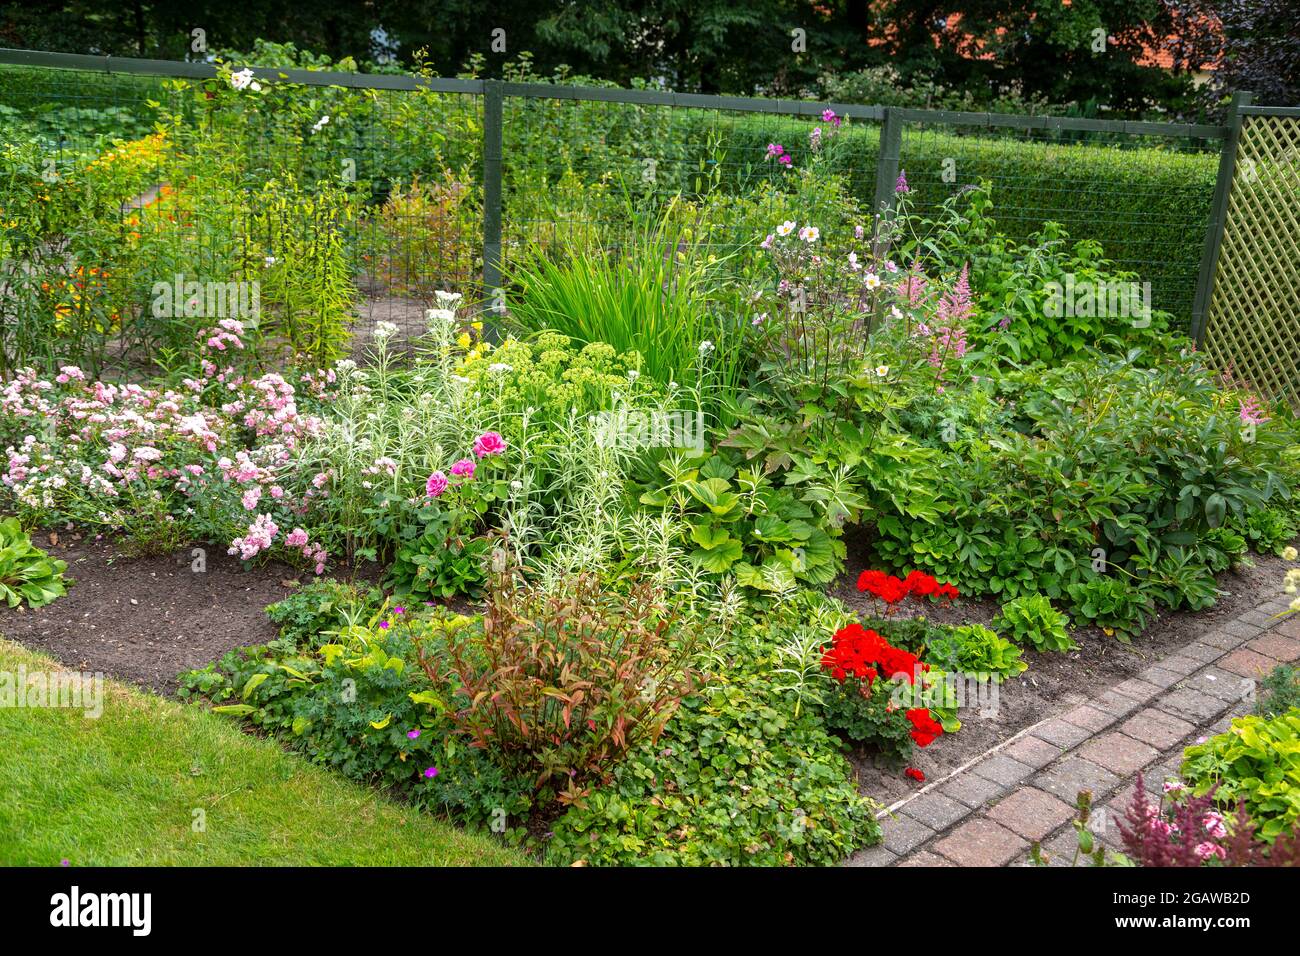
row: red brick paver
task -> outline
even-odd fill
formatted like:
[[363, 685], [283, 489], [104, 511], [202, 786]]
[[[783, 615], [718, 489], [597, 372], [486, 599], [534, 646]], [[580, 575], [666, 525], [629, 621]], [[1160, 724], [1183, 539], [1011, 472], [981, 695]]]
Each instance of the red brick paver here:
[[1001, 866], [1010, 862], [1028, 849], [1029, 843], [1010, 830], [990, 820], [977, 818], [962, 824], [948, 836], [935, 843], [932, 849], [961, 866]]
[[1116, 773], [1126, 775], [1134, 773], [1159, 757], [1159, 751], [1120, 732], [1112, 732], [1088, 741], [1080, 747], [1080, 755], [1089, 760]]
[[1266, 674], [1278, 663], [1273, 659], [1243, 647], [1230, 653], [1221, 659], [1218, 663], [1221, 668], [1246, 677], [1257, 678]]
[[1017, 834], [1031, 840], [1042, 840], [1074, 815], [1074, 809], [1054, 796], [1033, 787], [1024, 787], [1015, 791], [989, 810], [987, 816]]

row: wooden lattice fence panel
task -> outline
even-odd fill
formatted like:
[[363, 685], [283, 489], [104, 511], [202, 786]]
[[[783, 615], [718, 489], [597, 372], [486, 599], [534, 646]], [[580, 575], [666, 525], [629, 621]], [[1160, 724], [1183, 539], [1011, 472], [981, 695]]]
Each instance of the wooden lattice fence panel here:
[[1216, 365], [1230, 371], [1237, 380], [1272, 399], [1285, 399], [1300, 408], [1300, 118], [1288, 116], [1250, 115], [1243, 117], [1238, 152], [1205, 333], [1204, 348]]

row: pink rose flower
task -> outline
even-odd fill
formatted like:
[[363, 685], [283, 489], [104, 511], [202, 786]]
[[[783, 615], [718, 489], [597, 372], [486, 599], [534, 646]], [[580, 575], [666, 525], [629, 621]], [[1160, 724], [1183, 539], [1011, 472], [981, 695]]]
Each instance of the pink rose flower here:
[[428, 497], [437, 498], [447, 489], [449, 482], [447, 476], [441, 471], [434, 471], [428, 478], [426, 484], [426, 493]]
[[462, 458], [454, 463], [450, 469], [451, 474], [458, 477], [473, 478], [476, 467], [474, 460], [470, 458]]
[[501, 435], [495, 432], [486, 432], [475, 440], [473, 451], [479, 459], [504, 452], [507, 446]]

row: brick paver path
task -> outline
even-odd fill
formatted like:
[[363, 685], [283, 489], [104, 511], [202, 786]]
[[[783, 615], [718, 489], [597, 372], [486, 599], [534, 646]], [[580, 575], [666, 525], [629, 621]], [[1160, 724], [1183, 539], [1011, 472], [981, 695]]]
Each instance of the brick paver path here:
[[851, 866], [997, 866], [1025, 864], [1031, 844], [1038, 841], [1053, 865], [1069, 865], [1078, 843], [1071, 822], [1078, 790], [1092, 790], [1094, 811], [1093, 829], [1105, 845], [1120, 848], [1116, 818], [1122, 818], [1140, 771], [1155, 793], [1166, 778], [1176, 776], [1184, 748], [1200, 738], [1225, 731], [1232, 717], [1251, 712], [1255, 680], [1279, 663], [1300, 661], [1300, 616], [1278, 619], [1288, 600], [1277, 597], [1210, 632], [1130, 679], [1032, 726], [956, 772], [892, 806], [881, 815], [883, 843], [856, 853], [845, 862]]

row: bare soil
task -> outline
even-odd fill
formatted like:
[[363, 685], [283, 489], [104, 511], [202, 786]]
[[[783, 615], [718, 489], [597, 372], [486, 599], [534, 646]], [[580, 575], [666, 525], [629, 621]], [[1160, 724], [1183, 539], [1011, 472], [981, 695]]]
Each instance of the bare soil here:
[[264, 643], [276, 637], [276, 630], [263, 612], [266, 606], [288, 595], [292, 582], [308, 580], [301, 572], [284, 564], [270, 563], [248, 571], [221, 546], [203, 546], [207, 569], [199, 573], [192, 569], [192, 548], [170, 556], [129, 558], [110, 542], [61, 532], [52, 546], [44, 532], [33, 536], [34, 542], [69, 564], [66, 575], [74, 580], [66, 596], [41, 609], [0, 610], [0, 636], [46, 652], [78, 671], [99, 672], [163, 693], [175, 692], [180, 672], [205, 665], [235, 647]]

